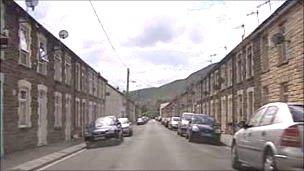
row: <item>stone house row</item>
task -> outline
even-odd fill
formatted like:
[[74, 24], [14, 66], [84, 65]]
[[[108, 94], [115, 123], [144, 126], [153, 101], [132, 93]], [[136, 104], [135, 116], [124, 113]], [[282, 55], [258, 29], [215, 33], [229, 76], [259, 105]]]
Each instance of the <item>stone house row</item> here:
[[125, 94], [124, 94], [109, 84], [107, 84], [106, 87], [106, 91], [107, 95], [105, 105], [106, 103], [106, 107], [105, 114], [107, 115], [111, 115], [119, 117], [126, 117], [132, 122], [134, 122], [136, 120], [135, 111], [135, 103], [131, 100], [126, 98]]
[[107, 80], [103, 77], [53, 35], [34, 19], [25, 11], [13, 1], [1, 1], [1, 35], [5, 35], [8, 41], [6, 46], [1, 45], [1, 123], [1, 152], [6, 154], [19, 150], [65, 141], [82, 136], [85, 125], [99, 116], [105, 115], [106, 88]]
[[266, 103], [279, 101], [284, 102], [304, 102], [304, 83], [303, 70], [304, 66], [303, 33], [303, 1], [296, 0], [294, 1], [287, 1], [280, 6], [277, 10], [231, 51], [206, 74], [197, 82], [188, 87], [184, 93], [175, 97], [165, 109], [167, 116], [179, 115], [183, 112], [205, 113], [211, 115], [220, 123], [223, 131], [230, 134], [234, 132], [236, 124], [242, 120], [248, 120], [257, 109]]

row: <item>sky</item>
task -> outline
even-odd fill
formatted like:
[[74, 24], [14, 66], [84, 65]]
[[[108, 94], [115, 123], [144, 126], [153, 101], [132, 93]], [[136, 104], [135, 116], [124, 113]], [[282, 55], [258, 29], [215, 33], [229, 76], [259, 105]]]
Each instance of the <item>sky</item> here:
[[[59, 38], [58, 34], [59, 30], [68, 30], [69, 37], [61, 41], [103, 76], [112, 86], [117, 87], [122, 91], [126, 89], [127, 68], [130, 68], [130, 90], [152, 87], [157, 87], [175, 80], [185, 78], [192, 73], [212, 63], [220, 61], [227, 54], [241, 41], [244, 30], [239, 26], [245, 24], [245, 36], [249, 35], [252, 31], [278, 8], [284, 1], [270, 1], [271, 5], [267, 4], [257, 8], [257, 6], [267, 1], [256, 1], [136, 1], [91, 1], [110, 40], [110, 44], [97, 18], [89, 1], [54, 1], [40, 0], [33, 12], [28, 8], [28, 13], [32, 16], [55, 36]], [[26, 10], [25, 1], [19, 0], [15, 2]], [[247, 14], [258, 11], [259, 24], [256, 13], [247, 17]]]

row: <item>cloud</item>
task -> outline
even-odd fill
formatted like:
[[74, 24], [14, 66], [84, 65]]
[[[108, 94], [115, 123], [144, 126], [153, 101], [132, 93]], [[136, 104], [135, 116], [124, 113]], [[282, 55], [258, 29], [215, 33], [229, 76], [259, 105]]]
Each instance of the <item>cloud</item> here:
[[181, 29], [176, 27], [175, 22], [172, 18], [164, 17], [162, 18], [155, 18], [148, 22], [144, 27], [143, 31], [137, 36], [136, 37], [129, 40], [127, 44], [133, 46], [145, 47], [152, 46], [159, 42], [163, 42], [168, 43], [175, 39], [182, 30]]
[[184, 66], [188, 64], [187, 55], [182, 52], [178, 51], [162, 50], [148, 50], [150, 51], [145, 51], [139, 52], [138, 57], [144, 62], [148, 62], [155, 65], [160, 65], [177, 66]]

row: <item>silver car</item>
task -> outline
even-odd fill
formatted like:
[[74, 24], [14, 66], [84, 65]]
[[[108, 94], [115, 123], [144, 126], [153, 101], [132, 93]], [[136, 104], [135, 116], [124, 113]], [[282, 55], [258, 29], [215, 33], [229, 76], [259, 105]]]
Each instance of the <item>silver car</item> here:
[[232, 167], [236, 169], [241, 169], [242, 164], [248, 165], [255, 168], [265, 170], [303, 170], [304, 164], [303, 165], [304, 155], [303, 138], [304, 116], [304, 104], [293, 104], [277, 102], [275, 103], [270, 103], [263, 106], [254, 113], [248, 124], [243, 122], [241, 125], [242, 129], [235, 133], [233, 140], [231, 149], [232, 155]]

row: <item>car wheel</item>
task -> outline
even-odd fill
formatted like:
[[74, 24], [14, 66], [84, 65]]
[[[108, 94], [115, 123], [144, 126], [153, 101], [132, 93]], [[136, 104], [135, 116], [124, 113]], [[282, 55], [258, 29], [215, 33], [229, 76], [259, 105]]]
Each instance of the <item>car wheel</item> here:
[[234, 143], [231, 149], [231, 158], [232, 168], [233, 168], [237, 170], [241, 170], [242, 166], [241, 168], [242, 165], [240, 161], [239, 160], [238, 153], [236, 147], [236, 146]]
[[133, 135], [133, 131], [130, 131], [129, 136], [132, 136]]
[[192, 133], [189, 133], [188, 140], [190, 142], [194, 142], [193, 137], [191, 134]]
[[272, 151], [273, 150], [268, 150], [265, 155], [264, 160], [264, 162], [263, 167], [264, 171], [277, 171], [277, 167], [276, 167], [274, 155]]
[[186, 133], [185, 136], [186, 139], [190, 138], [189, 137], [188, 133]]

